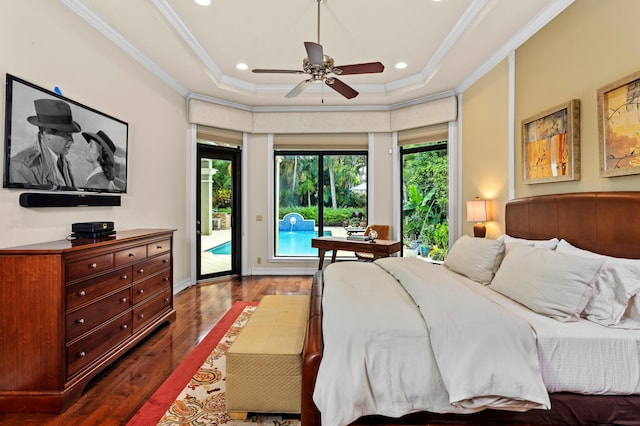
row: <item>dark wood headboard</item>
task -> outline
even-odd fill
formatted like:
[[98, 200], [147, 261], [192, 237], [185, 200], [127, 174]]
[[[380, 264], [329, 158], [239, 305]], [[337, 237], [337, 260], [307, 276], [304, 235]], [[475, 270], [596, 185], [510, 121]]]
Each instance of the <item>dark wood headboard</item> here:
[[506, 203], [506, 233], [514, 237], [533, 239], [547, 239], [555, 237], [563, 239], [580, 248], [611, 256], [640, 259], [640, 192], [626, 191], [624, 192], [589, 192], [548, 195], [516, 199]]

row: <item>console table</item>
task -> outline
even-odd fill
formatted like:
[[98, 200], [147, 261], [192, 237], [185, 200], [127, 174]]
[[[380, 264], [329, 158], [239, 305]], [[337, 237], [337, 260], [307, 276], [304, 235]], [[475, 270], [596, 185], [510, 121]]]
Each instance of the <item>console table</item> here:
[[0, 412], [62, 412], [80, 398], [83, 390], [90, 380], [163, 323], [173, 321], [176, 315], [173, 305], [173, 229], [139, 229], [117, 232], [114, 236], [97, 239], [64, 240], [0, 249], [0, 300], [4, 301], [0, 314]]
[[367, 241], [349, 240], [344, 237], [321, 237], [312, 239], [312, 247], [319, 249], [319, 265], [318, 269], [321, 270], [323, 266], [326, 251], [332, 250], [331, 264], [335, 262], [338, 250], [364, 252], [373, 254], [374, 258], [387, 257], [394, 253], [399, 252], [401, 248], [401, 242], [397, 241], [377, 239], [373, 242]]

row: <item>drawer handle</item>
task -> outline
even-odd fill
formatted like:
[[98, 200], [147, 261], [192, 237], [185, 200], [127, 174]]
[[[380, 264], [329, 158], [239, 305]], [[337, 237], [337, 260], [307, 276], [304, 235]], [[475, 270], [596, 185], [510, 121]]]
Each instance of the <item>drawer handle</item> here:
[[85, 322], [85, 320], [81, 318], [75, 321], [77, 322], [75, 323], [80, 324], [84, 324]]
[[142, 268], [138, 270], [138, 273], [142, 274], [143, 272], [144, 274], [144, 269]]
[[143, 294], [144, 293], [144, 289], [142, 289], [138, 290], [139, 295], [140, 294]]
[[125, 330], [129, 327], [128, 326], [127, 324], [123, 324], [121, 327], [121, 329]]
[[87, 293], [83, 290], [81, 291], [80, 291], [76, 294], [80, 297], [84, 297], [86, 294]]
[[157, 248], [155, 249], [161, 250], [163, 247], [161, 245], [159, 245], [155, 247]]
[[169, 278], [168, 277], [164, 277], [163, 280], [163, 282], [168, 282], [169, 280]]
[[144, 318], [144, 314], [140, 314], [139, 313], [138, 318], [143, 319]]
[[124, 280], [126, 280], [128, 277], [126, 274], [124, 276], [123, 274], [120, 278]]
[[92, 263], [88, 266], [92, 269], [93, 269], [97, 268], [97, 264], [96, 263]]
[[129, 253], [128, 256], [131, 257], [135, 257], [136, 256], [135, 253]]
[[168, 263], [168, 260], [167, 259], [163, 259], [162, 262], [163, 263]]
[[163, 300], [168, 303], [169, 302], [169, 298], [168, 297]]
[[127, 298], [125, 297], [121, 299], [122, 304], [123, 303], [126, 303], [127, 302]]
[[80, 351], [82, 352], [77, 353], [77, 357], [81, 358], [86, 356], [86, 353], [84, 351]]

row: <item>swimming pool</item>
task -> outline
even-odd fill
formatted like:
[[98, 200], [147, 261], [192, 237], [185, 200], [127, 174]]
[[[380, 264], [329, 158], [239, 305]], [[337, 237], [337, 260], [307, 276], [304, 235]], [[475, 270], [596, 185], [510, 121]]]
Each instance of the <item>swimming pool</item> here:
[[[279, 231], [277, 237], [278, 238], [276, 256], [318, 256], [318, 249], [311, 247], [311, 239], [318, 237], [318, 231], [295, 231], [291, 232], [285, 231]], [[324, 231], [323, 236], [330, 236], [332, 235], [331, 231]]]
[[[315, 231], [297, 231], [291, 232], [283, 231], [279, 231], [277, 235], [278, 240], [277, 245], [277, 256], [317, 256], [318, 252], [317, 249], [311, 247], [311, 239], [317, 237], [318, 233]], [[231, 240], [219, 245], [209, 249], [207, 251], [217, 255], [231, 255]], [[332, 236], [331, 231], [324, 231], [323, 236]]]

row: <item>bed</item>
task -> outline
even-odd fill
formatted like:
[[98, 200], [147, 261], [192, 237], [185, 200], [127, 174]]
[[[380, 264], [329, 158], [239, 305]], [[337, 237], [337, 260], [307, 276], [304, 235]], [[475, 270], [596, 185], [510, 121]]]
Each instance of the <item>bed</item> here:
[[[640, 192], [590, 192], [532, 197], [509, 201], [506, 206], [506, 225], [502, 256], [488, 283], [479, 283], [474, 272], [467, 276], [458, 271], [414, 259], [390, 258], [371, 263], [347, 262], [334, 264], [315, 274], [303, 356], [302, 423], [306, 426], [344, 424], [434, 423], [619, 424], [639, 424], [640, 410], [640, 332], [635, 326], [625, 326], [629, 309], [618, 315], [614, 326], [608, 306], [596, 306], [594, 292], [605, 294], [594, 282], [614, 260], [602, 259], [600, 255], [640, 260]], [[509, 279], [522, 270], [522, 259], [553, 266], [532, 269], [527, 278], [548, 270], [569, 268], [567, 274], [583, 274], [590, 287], [581, 294], [571, 295], [576, 286], [545, 288], [544, 297], [553, 293], [551, 303], [519, 299]], [[631, 299], [638, 276], [635, 263], [626, 271], [624, 293]], [[572, 303], [568, 312], [553, 304], [566, 296]], [[441, 301], [453, 300], [454, 312], [440, 311]], [[420, 285], [422, 277], [437, 277], [438, 284]], [[557, 239], [553, 250], [539, 247], [538, 243]], [[462, 314], [468, 310], [483, 319], [477, 322]], [[461, 238], [472, 247], [481, 241]], [[509, 356], [491, 357], [491, 350]], [[414, 380], [425, 375], [434, 376], [426, 380]], [[483, 336], [474, 341], [468, 334]], [[404, 282], [398, 289], [393, 280]], [[581, 317], [589, 310], [590, 320]], [[456, 270], [456, 260], [449, 265]], [[393, 348], [387, 353], [380, 348]]]

